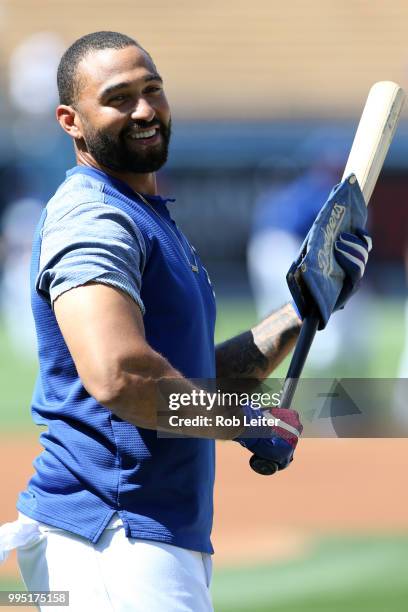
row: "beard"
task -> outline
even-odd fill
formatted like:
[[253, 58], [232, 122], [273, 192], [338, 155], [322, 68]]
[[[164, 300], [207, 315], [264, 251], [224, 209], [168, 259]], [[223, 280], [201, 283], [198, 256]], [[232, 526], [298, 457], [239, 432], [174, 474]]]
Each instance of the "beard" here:
[[[171, 132], [171, 118], [167, 125], [157, 119], [150, 122], [141, 121], [133, 122], [121, 131], [118, 136], [114, 136], [106, 131], [96, 130], [87, 124], [84, 130], [84, 140], [88, 151], [99, 164], [113, 171], [137, 173], [149, 173], [158, 171], [167, 161]], [[137, 140], [129, 141], [127, 135], [135, 124], [140, 129], [148, 129], [153, 125], [159, 124], [159, 130], [161, 137], [159, 144], [136, 151], [135, 144]]]

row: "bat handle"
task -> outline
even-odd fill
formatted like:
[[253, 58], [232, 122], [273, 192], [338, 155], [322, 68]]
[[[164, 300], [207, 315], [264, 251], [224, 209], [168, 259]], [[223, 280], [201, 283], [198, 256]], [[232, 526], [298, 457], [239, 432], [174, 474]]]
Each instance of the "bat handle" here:
[[[291, 407], [293, 398], [308, 354], [319, 324], [319, 314], [314, 310], [310, 315], [306, 317], [302, 325], [301, 331], [290, 364], [284, 384], [280, 403], [280, 407], [287, 409]], [[249, 459], [250, 467], [259, 474], [268, 476], [273, 474], [280, 469], [278, 464], [270, 460], [261, 458], [255, 454]]]

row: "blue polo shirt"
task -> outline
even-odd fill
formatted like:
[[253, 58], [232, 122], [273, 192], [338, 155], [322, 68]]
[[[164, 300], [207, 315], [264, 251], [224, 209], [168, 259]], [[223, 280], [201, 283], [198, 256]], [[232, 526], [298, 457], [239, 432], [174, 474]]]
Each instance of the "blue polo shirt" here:
[[34, 238], [31, 274], [32, 306], [37, 332], [40, 369], [32, 400], [32, 413], [35, 423], [48, 427], [39, 437], [44, 449], [34, 463], [35, 473], [18, 499], [17, 508], [32, 518], [82, 536], [95, 543], [114, 514], [118, 513], [123, 521], [127, 536], [160, 541], [202, 552], [212, 552], [210, 537], [213, 511], [214, 441], [202, 439], [158, 438], [156, 432], [137, 427], [119, 418], [89, 395], [83, 386], [55, 318], [52, 304], [63, 292], [91, 281], [105, 283], [127, 292], [142, 309], [147, 342], [188, 378], [215, 378], [214, 328], [215, 322], [215, 303], [211, 284], [198, 256], [171, 218], [166, 200], [158, 196], [146, 196], [149, 206], [123, 182], [98, 170], [77, 166], [68, 172], [66, 179], [46, 206]]

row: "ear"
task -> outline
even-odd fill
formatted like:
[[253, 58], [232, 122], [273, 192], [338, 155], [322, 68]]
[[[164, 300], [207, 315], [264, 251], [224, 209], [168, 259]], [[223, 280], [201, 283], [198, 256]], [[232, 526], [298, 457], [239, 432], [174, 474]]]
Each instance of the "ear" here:
[[82, 126], [80, 118], [77, 111], [71, 106], [65, 105], [59, 105], [56, 110], [56, 117], [62, 128], [69, 135], [76, 140], [83, 138], [82, 130]]

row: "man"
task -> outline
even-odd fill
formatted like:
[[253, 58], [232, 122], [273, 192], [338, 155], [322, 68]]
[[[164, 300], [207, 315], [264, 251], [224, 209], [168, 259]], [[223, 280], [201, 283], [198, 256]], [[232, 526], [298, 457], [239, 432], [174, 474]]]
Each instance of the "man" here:
[[[163, 387], [193, 390], [191, 379], [238, 378], [264, 379], [292, 348], [302, 322], [289, 303], [248, 332], [214, 348], [215, 304], [210, 282], [197, 254], [171, 219], [165, 200], [157, 194], [155, 173], [166, 161], [172, 121], [161, 78], [149, 54], [132, 39], [114, 32], [99, 32], [79, 38], [65, 53], [58, 69], [59, 104], [56, 118], [73, 141], [78, 165], [67, 173], [67, 178], [47, 205], [34, 240], [32, 267], [32, 305], [38, 334], [40, 371], [32, 406], [35, 422], [49, 427], [40, 437], [44, 450], [34, 463], [36, 472], [17, 504], [20, 513], [19, 564], [28, 589], [70, 591], [70, 610], [207, 611], [212, 609], [209, 593], [214, 455], [214, 437], [233, 438], [261, 457], [275, 461], [282, 469], [290, 463], [301, 426], [295, 411], [278, 410], [279, 426], [254, 426], [255, 438], [241, 424], [230, 428], [194, 428], [194, 437], [158, 437], [157, 429], [172, 433], [169, 424], [157, 421], [157, 408], [163, 406]], [[177, 432], [188, 435], [192, 428], [181, 425]], [[256, 411], [247, 405], [245, 415], [253, 417]]]

